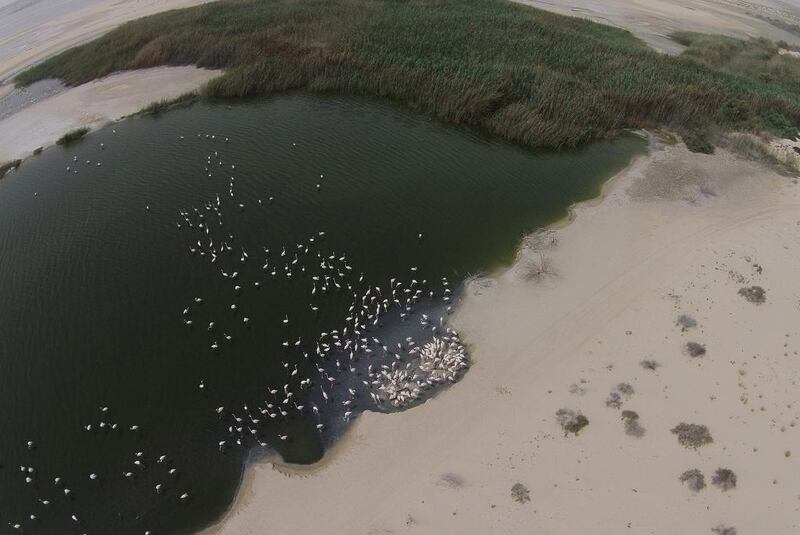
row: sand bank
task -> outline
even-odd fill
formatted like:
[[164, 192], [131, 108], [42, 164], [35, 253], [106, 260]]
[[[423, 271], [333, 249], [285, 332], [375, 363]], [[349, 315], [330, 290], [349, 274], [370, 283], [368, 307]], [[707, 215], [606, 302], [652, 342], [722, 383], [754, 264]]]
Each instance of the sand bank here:
[[152, 102], [172, 98], [196, 89], [221, 72], [188, 67], [160, 67], [150, 69], [120, 73], [70, 89], [26, 107], [0, 121], [0, 162], [27, 157], [38, 147], [51, 145], [64, 133], [80, 127], [96, 128], [105, 124], [136, 112]]
[[127, 21], [170, 9], [192, 6], [211, 0], [63, 0], [55, 3], [50, 0], [0, 0], [0, 85], [19, 72], [32, 65], [75, 45], [91, 40]]
[[584, 17], [594, 21], [627, 29], [657, 50], [668, 53], [680, 53], [684, 48], [668, 38], [669, 34], [676, 31], [692, 31], [716, 34], [723, 34], [741, 38], [752, 37], [765, 37], [774, 41], [783, 40], [795, 44], [800, 44], [800, 37], [770, 24], [764, 18], [779, 19], [792, 24], [800, 24], [800, 6], [777, 0], [748, 1], [744, 0], [515, 0], [528, 5], [566, 15]]
[[[800, 376], [800, 187], [787, 178], [719, 150], [715, 156], [694, 155], [675, 145], [640, 160], [611, 183], [603, 200], [578, 206], [572, 224], [559, 226], [543, 251], [522, 254], [521, 261], [504, 273], [471, 282], [453, 320], [472, 347], [474, 365], [459, 384], [417, 408], [391, 415], [364, 413], [349, 433], [346, 446], [311, 474], [288, 475], [268, 461], [249, 468], [240, 495], [228, 515], [207, 534], [385, 533], [458, 534], [514, 533], [576, 534], [581, 533], [711, 533], [718, 525], [735, 526], [739, 533], [797, 533], [800, 465], [800, 413], [796, 382]], [[681, 422], [707, 425], [714, 442], [694, 450], [682, 446], [670, 430]], [[562, 407], [582, 412], [590, 422], [577, 436], [565, 436], [555, 416]], [[678, 480], [681, 473], [695, 467], [704, 474], [707, 488], [695, 493]], [[724, 492], [710, 481], [718, 468], [729, 468], [737, 475], [737, 486]], [[625, 433], [621, 410], [637, 411], [644, 436], [634, 437]], [[526, 280], [530, 258], [540, 260], [543, 253], [551, 274]], [[738, 293], [754, 284], [766, 289], [766, 302], [754, 305]], [[620, 396], [621, 409], [605, 405], [611, 391], [624, 382], [634, 393]], [[530, 503], [512, 500], [511, 487], [519, 482], [530, 491]], [[706, 355], [692, 358], [683, 349], [690, 340], [706, 347]], [[687, 314], [698, 323], [684, 330], [675, 323], [680, 314]], [[660, 363], [654, 372], [639, 365], [645, 359]]]

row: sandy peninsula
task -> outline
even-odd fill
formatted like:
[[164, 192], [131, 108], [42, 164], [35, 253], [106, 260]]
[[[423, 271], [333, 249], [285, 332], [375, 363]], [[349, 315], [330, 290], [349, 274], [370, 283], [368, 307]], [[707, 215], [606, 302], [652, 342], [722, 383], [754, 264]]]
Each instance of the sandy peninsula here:
[[[635, 533], [646, 534], [707, 533], [732, 527], [740, 534], [798, 532], [800, 413], [796, 384], [800, 374], [800, 186], [793, 180], [719, 149], [713, 156], [691, 154], [681, 145], [658, 147], [609, 183], [604, 198], [576, 207], [569, 223], [557, 225], [544, 239], [531, 240], [515, 265], [499, 274], [471, 281], [452, 321], [470, 345], [474, 365], [461, 382], [423, 405], [392, 416], [365, 412], [338, 449], [316, 469], [300, 471], [267, 462], [249, 468], [239, 496], [228, 515], [206, 534], [277, 534], [314, 533], [337, 534]], [[711, 442], [695, 448], [683, 446], [673, 430], [682, 423], [706, 426]], [[586, 416], [589, 423], [576, 434], [565, 433], [556, 414], [562, 409]], [[692, 491], [679, 476], [693, 469], [702, 474], [704, 488]]]
[[[96, 128], [135, 112], [155, 101], [174, 98], [184, 93], [196, 90], [220, 72], [187, 67], [156, 68], [117, 74], [74, 88], [67, 88], [53, 96], [35, 95], [24, 105], [15, 107], [12, 114], [0, 112], [0, 163], [29, 156], [34, 149], [52, 144], [67, 131], [82, 127]], [[56, 5], [44, 0], [0, 0], [0, 102], [15, 89], [11, 79], [20, 71], [66, 49], [99, 36], [124, 22], [164, 10], [200, 4], [210, 0], [67, 0]]]
[[73, 88], [30, 105], [0, 121], [0, 162], [27, 157], [35, 148], [52, 145], [60, 136], [71, 130], [82, 127], [97, 128], [138, 111], [156, 100], [174, 98], [184, 93], [195, 90], [221, 72], [188, 67], [161, 67], [120, 73]]

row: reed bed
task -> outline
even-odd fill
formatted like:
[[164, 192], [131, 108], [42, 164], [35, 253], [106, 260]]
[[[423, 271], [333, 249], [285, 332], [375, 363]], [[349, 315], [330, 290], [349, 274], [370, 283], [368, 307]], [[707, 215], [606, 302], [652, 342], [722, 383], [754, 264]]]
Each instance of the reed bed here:
[[[229, 0], [171, 11], [130, 22], [92, 42], [73, 48], [18, 75], [17, 82], [24, 84], [55, 76], [74, 86], [118, 71], [165, 65], [194, 65], [226, 71], [203, 89], [203, 98], [229, 98], [269, 94], [290, 90], [338, 93], [387, 99], [453, 123], [477, 127], [508, 140], [535, 147], [559, 148], [572, 147], [630, 128], [668, 127], [691, 139], [700, 150], [706, 149], [714, 131], [768, 132], [793, 137], [800, 122], [800, 92], [782, 76], [764, 77], [758, 70], [732, 62], [708, 61], [712, 43], [683, 35], [691, 51], [677, 58], [658, 54], [624, 30], [497, 0]], [[772, 62], [762, 51], [747, 61]], [[760, 42], [739, 42], [745, 52]]]

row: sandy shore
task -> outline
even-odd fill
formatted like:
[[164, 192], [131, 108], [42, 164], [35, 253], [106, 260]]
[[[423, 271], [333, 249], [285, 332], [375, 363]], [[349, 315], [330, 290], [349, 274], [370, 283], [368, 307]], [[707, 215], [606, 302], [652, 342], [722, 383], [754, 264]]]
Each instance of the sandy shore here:
[[764, 18], [779, 19], [792, 24], [800, 24], [800, 6], [779, 0], [537, 0], [515, 0], [528, 5], [566, 15], [584, 17], [594, 21], [627, 29], [657, 50], [668, 53], [680, 53], [684, 48], [669, 39], [668, 35], [675, 31], [693, 31], [729, 35], [740, 38], [753, 37], [765, 37], [775, 41], [781, 40], [800, 45], [800, 37], [769, 24]]
[[48, 0], [0, 0], [0, 84], [30, 66], [75, 45], [91, 40], [125, 22], [164, 10], [191, 6], [211, 1], [207, 0], [62, 0], [55, 2]]
[[0, 162], [27, 157], [36, 148], [53, 144], [64, 133], [79, 127], [95, 128], [136, 112], [152, 102], [172, 98], [196, 89], [221, 72], [188, 67], [161, 67], [143, 70], [123, 72], [63, 92], [29, 106], [0, 121]]
[[[741, 534], [798, 532], [800, 429], [796, 384], [800, 371], [800, 187], [789, 179], [720, 150], [715, 156], [693, 155], [674, 145], [641, 159], [609, 185], [604, 199], [577, 207], [574, 222], [555, 229], [556, 245], [544, 251], [553, 273], [527, 282], [522, 275], [529, 258], [540, 259], [539, 252], [523, 254], [519, 263], [505, 272], [472, 282], [453, 320], [471, 346], [474, 364], [461, 383], [419, 407], [392, 416], [365, 412], [331, 458], [312, 472], [292, 473], [267, 462], [251, 467], [231, 512], [206, 534], [272, 534], [320, 533], [331, 534], [438, 533], [648, 534], [707, 533], [720, 526], [733, 526]], [[714, 442], [695, 449], [683, 447], [671, 430], [681, 422], [707, 425]], [[562, 407], [583, 413], [590, 422], [578, 435], [565, 435], [555, 415]], [[678, 479], [684, 471], [696, 468], [704, 474], [706, 488], [696, 493]], [[737, 487], [724, 491], [711, 482], [718, 468], [729, 468], [737, 477]], [[621, 410], [636, 411], [644, 437], [626, 435]], [[756, 305], [738, 294], [740, 289], [754, 285], [766, 289], [766, 303]], [[619, 383], [628, 383], [634, 393], [620, 397], [621, 408], [608, 407], [606, 400]], [[530, 502], [513, 501], [511, 489], [518, 482], [529, 491]], [[705, 356], [691, 357], [684, 352], [687, 341], [705, 346]], [[684, 330], [675, 323], [680, 314], [688, 314], [698, 325]], [[655, 372], [639, 365], [642, 360], [658, 361]]]

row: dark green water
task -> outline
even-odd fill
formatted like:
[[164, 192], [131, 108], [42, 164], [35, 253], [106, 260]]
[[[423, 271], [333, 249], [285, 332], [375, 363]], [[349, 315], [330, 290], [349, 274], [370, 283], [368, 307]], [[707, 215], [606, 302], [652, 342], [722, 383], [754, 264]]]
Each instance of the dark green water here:
[[[300, 259], [291, 278], [281, 275], [301, 244], [340, 259], [353, 270], [349, 278], [387, 287], [389, 277], [437, 281], [446, 276], [454, 288], [465, 276], [509, 262], [522, 235], [563, 216], [569, 204], [596, 195], [602, 183], [645, 149], [645, 142], [630, 136], [563, 154], [538, 154], [383, 105], [355, 100], [296, 95], [237, 105], [198, 105], [159, 117], [129, 120], [95, 133], [75, 147], [49, 149], [0, 182], [0, 435], [0, 532], [16, 532], [6, 524], [21, 523], [26, 533], [188, 533], [219, 517], [233, 498], [247, 454], [247, 447], [217, 448], [229, 425], [228, 410], [265, 400], [265, 387], [280, 387], [295, 363], [304, 375], [310, 367], [299, 354], [323, 331], [337, 328], [349, 302], [345, 291], [313, 296], [299, 270], [320, 260]], [[257, 435], [292, 462], [315, 461], [340, 425], [328, 422], [332, 434], [317, 433], [311, 414], [266, 425]], [[232, 251], [211, 264], [209, 255], [190, 254], [200, 236], [178, 213], [205, 213], [212, 239], [231, 242]], [[221, 197], [222, 222], [203, 206]], [[267, 247], [279, 276], [262, 269]], [[72, 491], [68, 497], [52, 480], [56, 476]], [[300, 338], [304, 344], [288, 351], [282, 344]], [[98, 428], [100, 422], [119, 424], [116, 429]], [[236, 280], [219, 275], [239, 271]], [[242, 263], [242, 247], [250, 257]]]

